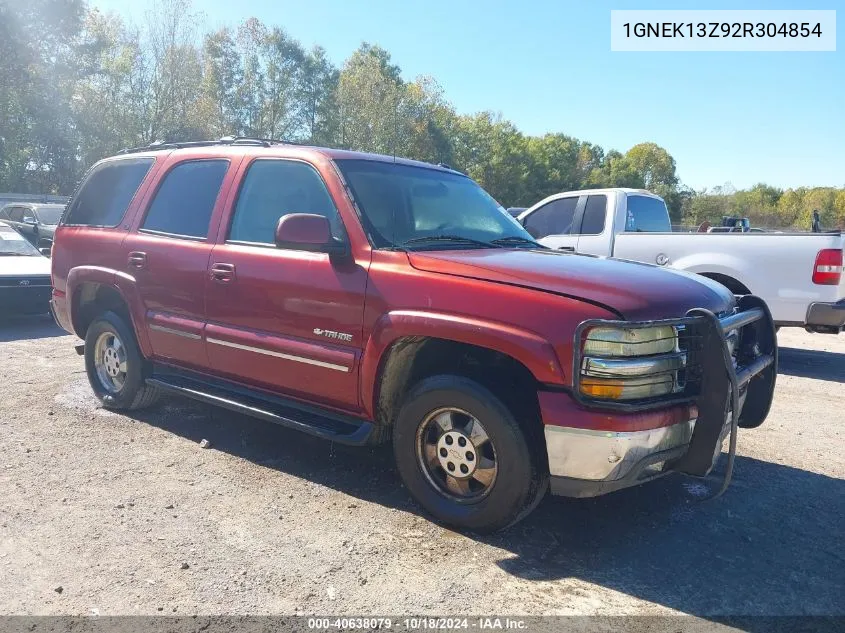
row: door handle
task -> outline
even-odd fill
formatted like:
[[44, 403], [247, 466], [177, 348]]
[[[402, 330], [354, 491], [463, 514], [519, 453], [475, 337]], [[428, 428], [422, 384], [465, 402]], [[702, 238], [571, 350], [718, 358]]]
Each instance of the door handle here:
[[556, 250], [573, 252], [575, 251], [575, 247], [569, 246], [562, 246]]
[[137, 251], [133, 251], [128, 254], [128, 263], [129, 267], [137, 269], [141, 269], [146, 268], [147, 260], [146, 253]]
[[226, 263], [216, 263], [211, 266], [211, 279], [221, 283], [228, 283], [235, 280], [235, 265]]

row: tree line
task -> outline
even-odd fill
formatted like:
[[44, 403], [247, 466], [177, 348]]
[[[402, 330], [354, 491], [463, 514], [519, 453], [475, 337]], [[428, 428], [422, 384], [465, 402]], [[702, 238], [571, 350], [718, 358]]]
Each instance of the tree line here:
[[406, 80], [386, 49], [365, 42], [337, 68], [319, 46], [307, 49], [283, 29], [251, 18], [238, 25], [201, 33], [202, 17], [189, 0], [156, 0], [139, 25], [91, 8], [82, 0], [0, 0], [0, 191], [70, 194], [89, 165], [126, 147], [143, 146], [155, 141], [213, 139], [228, 135], [256, 137], [389, 154], [449, 165], [473, 177], [504, 206], [528, 206], [554, 192], [601, 186], [648, 188], [666, 198], [675, 223], [694, 225], [706, 220], [717, 223], [723, 215], [742, 215], [763, 226], [809, 228], [812, 209], [819, 209], [826, 228], [845, 224], [845, 188], [801, 188], [784, 191], [762, 184], [741, 192], [728, 187], [696, 192], [680, 183], [672, 155], [654, 143], [640, 143], [624, 153], [559, 133], [530, 137], [492, 111], [461, 115], [449, 102], [435, 79], [427, 76]]

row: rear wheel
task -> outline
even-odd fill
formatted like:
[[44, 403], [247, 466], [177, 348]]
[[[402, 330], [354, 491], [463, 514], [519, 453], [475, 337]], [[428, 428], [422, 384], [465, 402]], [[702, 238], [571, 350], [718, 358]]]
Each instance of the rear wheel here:
[[128, 410], [141, 408], [152, 405], [158, 398], [159, 392], [156, 388], [146, 385], [144, 376], [145, 362], [138, 347], [134, 334], [122, 317], [113, 312], [106, 312], [92, 322], [87, 331], [85, 342], [85, 361], [88, 378], [95, 395], [108, 408]]
[[[549, 480], [542, 454], [542, 444], [537, 435], [522, 427], [508, 408], [486, 388], [471, 380], [456, 376], [435, 376], [422, 381], [413, 388], [402, 407], [394, 428], [394, 452], [401, 477], [415, 499], [438, 520], [455, 527], [482, 532], [494, 531], [515, 523], [529, 513], [544, 495]], [[540, 425], [536, 420], [523, 420], [527, 424]]]

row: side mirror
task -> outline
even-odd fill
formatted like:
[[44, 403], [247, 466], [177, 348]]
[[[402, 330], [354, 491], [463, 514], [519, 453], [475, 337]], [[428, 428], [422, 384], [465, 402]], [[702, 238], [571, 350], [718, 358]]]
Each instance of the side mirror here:
[[331, 229], [328, 219], [324, 216], [315, 214], [293, 213], [281, 217], [277, 224], [275, 234], [276, 247], [326, 253], [334, 257], [343, 257], [349, 254], [348, 245], [333, 238], [331, 234]]
[[34, 218], [30, 217], [24, 217], [22, 220], [23, 223], [29, 225], [33, 226], [37, 225], [37, 221]]
[[51, 257], [52, 252], [52, 248], [50, 247], [43, 247], [38, 249], [41, 254], [46, 257]]

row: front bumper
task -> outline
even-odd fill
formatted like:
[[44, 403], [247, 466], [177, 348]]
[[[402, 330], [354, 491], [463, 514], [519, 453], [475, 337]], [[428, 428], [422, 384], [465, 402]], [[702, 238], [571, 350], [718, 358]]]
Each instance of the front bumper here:
[[833, 331], [837, 332], [845, 328], [845, 298], [835, 303], [823, 303], [819, 302], [810, 304], [807, 312], [806, 325], [808, 329], [829, 332]]
[[545, 436], [549, 458], [551, 489], [553, 494], [574, 497], [592, 497], [644, 482], [664, 474], [666, 462], [679, 458], [686, 452], [693, 433], [696, 420], [692, 420], [661, 428], [634, 432], [618, 432], [560, 427], [549, 425], [545, 426]]
[[[774, 324], [764, 303], [755, 297], [741, 297], [737, 312], [719, 319], [705, 310], [692, 311], [687, 318], [665, 323], [683, 324], [694, 335], [687, 350], [698, 376], [694, 393], [678, 394], [675, 398], [634, 403], [605, 403], [590, 401], [578, 396], [578, 375], [574, 374], [573, 398], [563, 393], [541, 396], [540, 403], [544, 422], [552, 493], [572, 497], [596, 496], [641, 483], [670, 472], [681, 472], [697, 476], [706, 476], [713, 467], [733, 424], [745, 427], [758, 426], [766, 417], [772, 400], [777, 366], [777, 351]], [[738, 332], [740, 340], [728, 347], [728, 334]], [[581, 371], [581, 357], [575, 357], [574, 370]], [[580, 350], [580, 327], [575, 347]]]

